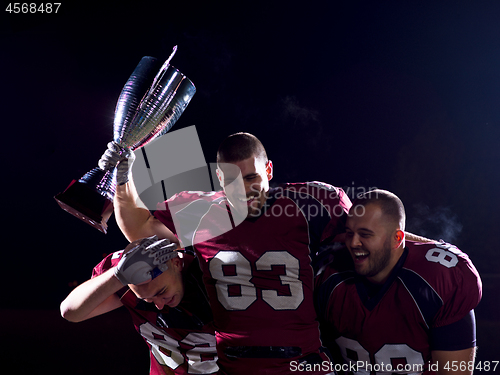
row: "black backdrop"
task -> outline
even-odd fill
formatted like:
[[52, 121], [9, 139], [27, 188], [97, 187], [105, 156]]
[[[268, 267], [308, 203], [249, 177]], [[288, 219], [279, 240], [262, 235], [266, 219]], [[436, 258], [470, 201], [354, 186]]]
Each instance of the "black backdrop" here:
[[[85, 323], [93, 343], [82, 342], [81, 329], [58, 318], [58, 305], [74, 285], [87, 279], [104, 254], [124, 247], [126, 242], [111, 218], [109, 235], [102, 234], [59, 209], [53, 196], [94, 166], [111, 138], [114, 107], [121, 88], [143, 55], [167, 59], [174, 45], [179, 47], [172, 63], [194, 82], [198, 92], [172, 131], [195, 124], [207, 163], [214, 162], [217, 145], [226, 136], [237, 131], [249, 131], [262, 139], [275, 166], [274, 182], [318, 180], [342, 187], [351, 194], [373, 186], [390, 190], [403, 198], [408, 214], [408, 231], [452, 242], [468, 253], [484, 278], [485, 296], [477, 311], [481, 359], [498, 361], [498, 307], [494, 294], [499, 284], [498, 266], [500, 258], [494, 234], [499, 226], [500, 138], [500, 52], [500, 5], [497, 1], [413, 2], [384, 1], [238, 2], [169, 3], [129, 2], [125, 5], [97, 5], [79, 1], [61, 4], [58, 13], [14, 14], [0, 8], [1, 121], [3, 134], [3, 211], [6, 224], [1, 255], [3, 295], [1, 303], [8, 340], [13, 340], [11, 360], [27, 369], [51, 366], [53, 371], [71, 364], [60, 360], [71, 347], [54, 342], [74, 342], [75, 362], [90, 361], [96, 351], [113, 352], [110, 342], [121, 325], [109, 323], [128, 319], [120, 313]], [[130, 339], [115, 341], [121, 354], [128, 340], [147, 352], [129, 326]], [[111, 357], [102, 371], [107, 372], [114, 361]], [[40, 356], [28, 355], [35, 346]]]

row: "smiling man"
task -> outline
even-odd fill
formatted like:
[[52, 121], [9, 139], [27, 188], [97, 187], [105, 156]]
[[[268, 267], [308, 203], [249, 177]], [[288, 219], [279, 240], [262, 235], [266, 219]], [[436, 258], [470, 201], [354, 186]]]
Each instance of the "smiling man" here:
[[270, 187], [269, 182], [273, 176], [273, 166], [272, 161], [268, 159], [266, 152], [260, 141], [254, 139], [249, 135], [241, 134], [238, 136], [229, 137], [221, 146], [217, 155], [217, 175], [219, 180], [232, 207], [245, 218], [256, 217], [260, 216], [268, 197]]
[[75, 288], [60, 305], [61, 313], [64, 318], [73, 322], [80, 322], [124, 306], [128, 309], [131, 314], [135, 328], [147, 343], [150, 353], [150, 375], [178, 374], [183, 375], [194, 373], [199, 374], [214, 374], [218, 372], [214, 332], [211, 323], [212, 319], [205, 290], [201, 281], [201, 275], [197, 262], [189, 262], [193, 258], [186, 254], [181, 258], [176, 250], [177, 244], [151, 237], [134, 241], [123, 250], [110, 254], [94, 268], [92, 278]]
[[346, 249], [335, 254], [335, 259], [317, 278], [316, 301], [324, 339], [334, 351], [339, 351], [345, 362], [354, 373], [442, 374], [472, 374], [476, 344], [474, 309], [481, 299], [481, 279], [467, 255], [451, 245], [443, 242], [425, 243], [405, 242], [405, 212], [402, 202], [395, 194], [382, 190], [374, 190], [358, 197], [353, 203], [346, 222]]
[[[271, 188], [270, 181], [273, 177], [273, 166], [262, 144], [255, 136], [248, 133], [236, 133], [226, 138], [220, 145], [217, 156], [217, 175], [223, 191], [200, 192], [186, 191], [178, 193], [163, 203], [153, 212], [141, 207], [132, 179], [127, 178], [131, 160], [122, 159], [118, 165], [117, 186], [114, 204], [117, 221], [122, 231], [129, 240], [152, 235], [180, 242], [181, 247], [192, 247], [199, 261], [213, 314], [217, 340], [220, 374], [252, 375], [257, 374], [290, 374], [294, 365], [314, 369], [308, 374], [324, 374], [331, 371], [320, 366], [329, 360], [322, 351], [313, 299], [314, 270], [312, 264], [321, 241], [343, 232], [345, 219], [351, 202], [341, 189], [318, 182], [284, 184]], [[107, 165], [114, 155], [111, 151], [104, 155], [101, 164]]]
[[346, 228], [346, 244], [350, 251], [353, 260], [356, 273], [364, 277], [373, 284], [382, 284], [386, 279], [404, 252], [404, 245], [405, 211], [398, 198], [394, 196], [393, 200], [381, 198], [383, 194], [392, 197], [385, 192], [381, 191], [373, 191], [374, 196], [380, 195], [377, 204], [359, 199], [355, 207], [350, 211]]

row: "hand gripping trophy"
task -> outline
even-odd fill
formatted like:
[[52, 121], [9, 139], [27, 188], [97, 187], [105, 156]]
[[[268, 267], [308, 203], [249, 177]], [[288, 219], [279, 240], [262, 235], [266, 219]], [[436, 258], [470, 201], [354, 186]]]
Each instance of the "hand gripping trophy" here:
[[[163, 65], [156, 59], [148, 56], [143, 57], [121, 91], [115, 111], [113, 128], [114, 134], [113, 141], [114, 147], [118, 149], [121, 154], [130, 153], [169, 131], [183, 112], [194, 94], [196, 89], [192, 82], [178, 70], [169, 64], [176, 51], [177, 45], [170, 56]], [[105, 234], [107, 230], [107, 222], [113, 211], [113, 199], [116, 189], [116, 166], [105, 170], [97, 166], [78, 180], [73, 180], [65, 190], [54, 197], [63, 209], [91, 225]]]

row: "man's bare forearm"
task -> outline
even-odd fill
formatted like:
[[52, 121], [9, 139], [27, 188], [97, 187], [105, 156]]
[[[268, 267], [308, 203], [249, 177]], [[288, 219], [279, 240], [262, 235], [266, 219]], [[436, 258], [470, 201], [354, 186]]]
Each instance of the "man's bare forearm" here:
[[150, 218], [151, 214], [146, 208], [140, 206], [141, 202], [136, 191], [134, 184], [130, 181], [122, 185], [118, 185], [116, 188], [116, 193], [114, 199], [114, 209], [117, 223], [120, 229], [127, 239], [131, 242], [140, 238], [149, 237], [155, 233], [147, 233], [146, 228], [147, 222]]
[[81, 284], [72, 291], [60, 305], [61, 315], [66, 319], [73, 322], [79, 322], [115, 309], [123, 305], [115, 294], [123, 287], [122, 283], [116, 278], [112, 268], [110, 270], [100, 275]]
[[440, 242], [438, 241], [424, 237], [408, 232], [405, 231], [405, 239], [410, 241], [417, 242]]
[[133, 182], [130, 181], [125, 184], [117, 186], [114, 200], [115, 214], [117, 223], [121, 231], [130, 242], [143, 238], [155, 235], [160, 239], [167, 238], [172, 242], [179, 243], [176, 237], [171, 231], [152, 215], [149, 210], [145, 208], [137, 193]]

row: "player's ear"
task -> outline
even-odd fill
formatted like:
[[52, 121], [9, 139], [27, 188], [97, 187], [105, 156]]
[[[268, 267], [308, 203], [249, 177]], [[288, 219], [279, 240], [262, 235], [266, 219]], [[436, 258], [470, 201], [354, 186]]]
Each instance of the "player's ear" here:
[[395, 232], [394, 236], [394, 240], [395, 244], [394, 248], [396, 248], [400, 247], [403, 243], [405, 236], [405, 232], [399, 229]]
[[266, 165], [266, 172], [268, 179], [268, 181], [272, 179], [273, 175], [273, 164], [271, 160], [268, 160], [267, 164]]
[[183, 260], [178, 256], [171, 259], [171, 268], [172, 266], [174, 270], [178, 271], [182, 271], [182, 268]]

